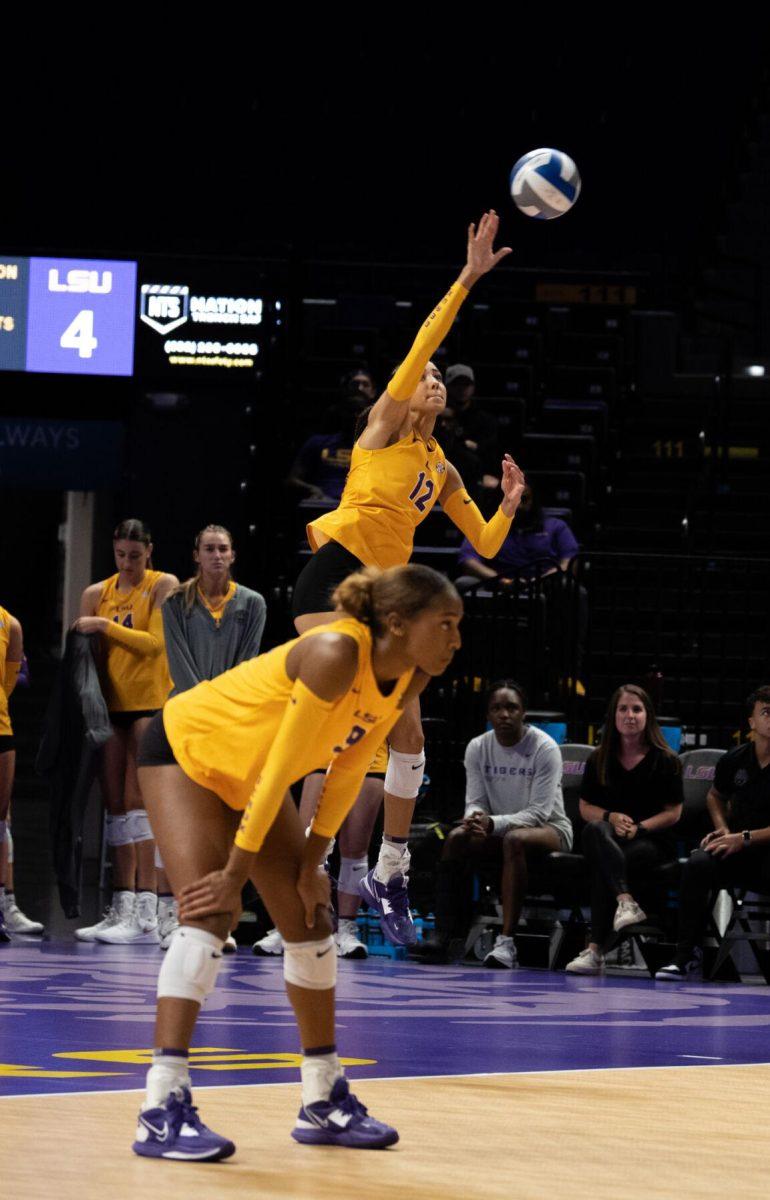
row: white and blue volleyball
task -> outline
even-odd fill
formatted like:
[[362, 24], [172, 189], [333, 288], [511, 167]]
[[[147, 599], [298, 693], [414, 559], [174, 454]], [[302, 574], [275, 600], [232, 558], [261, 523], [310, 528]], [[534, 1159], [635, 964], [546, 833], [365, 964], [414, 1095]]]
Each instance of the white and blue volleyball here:
[[527, 153], [516, 162], [510, 174], [510, 187], [512, 198], [521, 212], [530, 217], [546, 220], [557, 218], [571, 209], [580, 194], [581, 182], [576, 164], [568, 155], [555, 149], [541, 148]]

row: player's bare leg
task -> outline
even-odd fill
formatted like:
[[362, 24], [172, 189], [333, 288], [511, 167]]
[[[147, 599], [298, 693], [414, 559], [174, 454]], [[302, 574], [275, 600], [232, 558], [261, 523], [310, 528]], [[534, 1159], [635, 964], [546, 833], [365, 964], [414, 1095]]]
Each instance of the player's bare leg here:
[[408, 842], [416, 801], [424, 774], [425, 758], [419, 698], [407, 704], [401, 717], [391, 732], [389, 740], [390, 748], [384, 795], [385, 809], [383, 840], [376, 867], [361, 882], [360, 893], [364, 900], [379, 912], [384, 935], [394, 944], [409, 945], [415, 943], [416, 935], [408, 900], [408, 872], [410, 860]]
[[[192, 1103], [189, 1069], [189, 1047], [201, 1005], [214, 989], [222, 958], [222, 947], [229, 930], [230, 914], [219, 914], [188, 922], [176, 929], [160, 970], [152, 1067], [148, 1071], [146, 1096], [139, 1115], [133, 1151], [141, 1156], [186, 1161], [213, 1161], [230, 1156], [236, 1150], [232, 1142], [207, 1128], [200, 1120]], [[139, 777], [142, 793], [169, 879], [176, 892], [211, 871], [225, 866], [240, 815], [228, 809], [217, 796], [191, 781], [177, 765], [140, 768]]]

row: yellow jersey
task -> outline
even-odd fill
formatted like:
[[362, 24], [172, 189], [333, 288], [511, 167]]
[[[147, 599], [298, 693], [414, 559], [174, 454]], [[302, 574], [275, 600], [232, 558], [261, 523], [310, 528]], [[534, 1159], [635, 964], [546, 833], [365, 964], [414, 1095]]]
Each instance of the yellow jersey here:
[[[102, 683], [108, 712], [152, 710], [162, 707], [172, 687], [165, 650], [153, 657], [106, 638], [106, 677]], [[115, 574], [103, 583], [96, 613], [130, 630], [148, 631], [152, 611], [152, 592], [164, 572], [147, 569], [141, 582], [129, 591], [119, 591], [117, 586], [119, 575]]]
[[5, 668], [10, 636], [11, 614], [0, 605], [0, 736], [11, 736], [13, 732], [9, 712], [8, 698], [3, 687], [3, 682], [5, 675]]
[[[316, 770], [334, 769], [336, 761], [355, 754], [362, 780], [376, 749], [401, 714], [404, 695], [415, 672], [412, 668], [399, 677], [386, 696], [381, 692], [372, 670], [372, 636], [369, 627], [349, 616], [312, 629], [297, 638], [168, 700], [163, 711], [164, 728], [178, 763], [192, 780], [215, 793], [235, 810], [258, 809], [261, 802], [270, 813], [256, 841], [261, 842], [284, 796], [261, 796], [257, 786], [274, 745], [277, 753], [289, 753], [285, 776], [286, 787]], [[314, 728], [302, 728], [285, 749], [278, 735], [285, 717], [289, 719], [303, 685], [290, 679], [285, 671], [288, 654], [299, 641], [324, 633], [341, 633], [353, 638], [358, 645], [358, 665], [350, 691], [334, 702], [314, 701], [325, 710], [323, 721]]]
[[352, 451], [350, 469], [338, 509], [321, 516], [307, 526], [308, 541], [314, 552], [329, 540], [338, 542], [365, 565], [386, 568], [408, 564], [413, 550], [414, 530], [432, 510], [446, 481], [446, 457], [435, 439], [430, 438], [427, 443], [413, 431], [391, 446], [375, 450], [364, 449], [357, 442]]

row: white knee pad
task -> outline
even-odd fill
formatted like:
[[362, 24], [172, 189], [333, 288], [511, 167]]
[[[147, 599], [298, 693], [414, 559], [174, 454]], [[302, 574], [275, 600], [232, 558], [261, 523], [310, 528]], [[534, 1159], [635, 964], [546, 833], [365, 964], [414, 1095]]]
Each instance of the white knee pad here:
[[206, 931], [196, 928], [183, 926], [177, 929], [173, 935], [158, 977], [157, 998], [174, 997], [189, 1000], [202, 1004], [214, 989], [222, 958], [222, 939]]
[[338, 881], [338, 892], [358, 896], [358, 884], [368, 871], [368, 856], [355, 859], [351, 858], [341, 857]]
[[111, 846], [120, 846], [131, 844], [133, 840], [128, 818], [128, 814], [123, 814], [107, 815], [105, 825], [105, 833], [107, 844]]
[[416, 798], [423, 780], [425, 765], [425, 756], [423, 750], [418, 754], [409, 754], [395, 750], [391, 747], [389, 751], [388, 765], [385, 778], [385, 791], [390, 794], [401, 798], [410, 799]]
[[14, 845], [10, 826], [6, 826], [5, 839], [7, 850], [7, 861], [9, 866], [14, 864]]
[[284, 942], [284, 953], [283, 957], [284, 977], [287, 983], [313, 990], [327, 990], [335, 986], [337, 975], [337, 959], [333, 937], [329, 937], [319, 941], [296, 943]]
[[164, 870], [164, 864], [156, 842], [155, 848], [154, 861], [155, 868], [158, 870]]
[[127, 812], [127, 818], [131, 835], [131, 842], [136, 843], [153, 840], [154, 836], [152, 831], [147, 813], [144, 809], [134, 809]]

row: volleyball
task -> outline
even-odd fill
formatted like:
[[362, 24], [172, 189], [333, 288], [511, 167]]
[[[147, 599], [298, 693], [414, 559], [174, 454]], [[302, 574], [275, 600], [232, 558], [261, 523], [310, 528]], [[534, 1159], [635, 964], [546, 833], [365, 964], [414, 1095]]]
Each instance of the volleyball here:
[[519, 210], [527, 216], [545, 220], [555, 219], [570, 210], [580, 194], [581, 182], [576, 164], [569, 156], [555, 149], [541, 148], [527, 153], [516, 162], [510, 173], [510, 188], [512, 197]]

